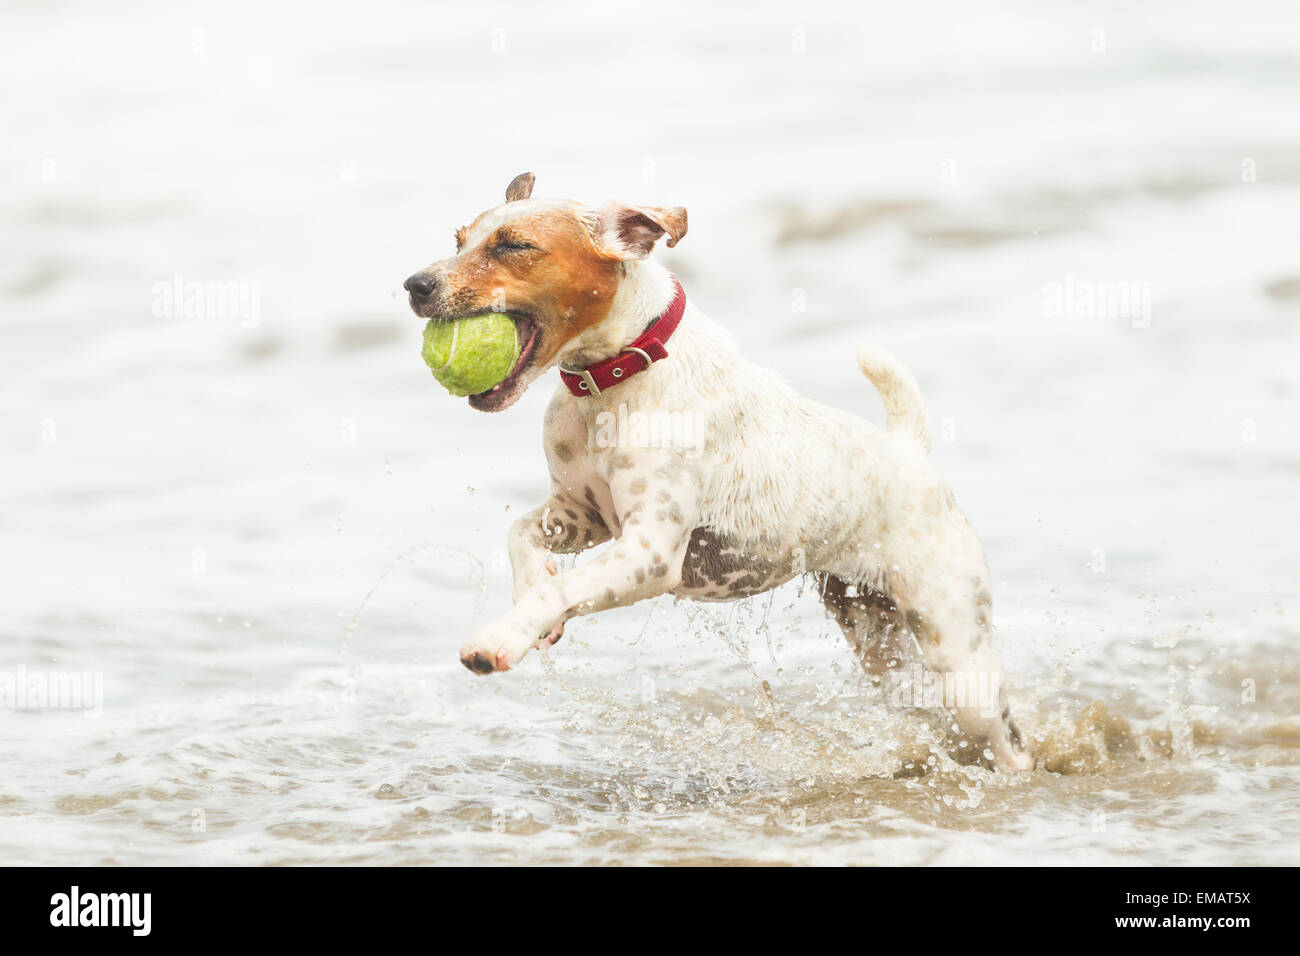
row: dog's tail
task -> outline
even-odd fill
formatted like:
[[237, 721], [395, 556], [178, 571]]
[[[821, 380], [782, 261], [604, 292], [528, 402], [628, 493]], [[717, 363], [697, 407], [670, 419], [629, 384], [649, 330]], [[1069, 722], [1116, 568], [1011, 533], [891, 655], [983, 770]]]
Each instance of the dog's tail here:
[[860, 369], [876, 388], [883, 402], [887, 416], [886, 429], [892, 432], [902, 432], [914, 438], [928, 451], [930, 447], [928, 419], [920, 389], [910, 371], [892, 354], [876, 346], [862, 346], [856, 351]]

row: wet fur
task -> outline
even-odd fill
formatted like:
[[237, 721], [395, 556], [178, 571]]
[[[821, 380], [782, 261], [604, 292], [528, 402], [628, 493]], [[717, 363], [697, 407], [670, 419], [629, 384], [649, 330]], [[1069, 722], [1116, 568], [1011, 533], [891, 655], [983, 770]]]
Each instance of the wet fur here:
[[[533, 648], [555, 643], [568, 619], [668, 593], [704, 600], [730, 600], [769, 590], [806, 571], [817, 575], [824, 603], [868, 668], [888, 667], [911, 649], [935, 672], [1001, 677], [993, 647], [989, 575], [977, 537], [929, 458], [925, 409], [914, 378], [895, 358], [877, 349], [861, 349], [857, 364], [882, 395], [889, 416], [886, 429], [798, 395], [778, 375], [741, 357], [729, 334], [688, 301], [682, 321], [668, 345], [669, 357], [599, 395], [575, 397], [559, 384], [545, 414], [543, 441], [552, 485], [550, 498], [511, 526], [509, 547], [514, 575], [514, 609], [473, 636], [460, 651], [464, 665], [479, 673], [508, 670]], [[686, 230], [685, 210], [612, 204], [595, 211], [575, 203], [534, 200], [514, 181], [511, 201], [485, 213], [458, 234], [459, 255], [429, 268], [437, 275], [438, 301], [412, 300], [419, 313], [448, 315], [492, 301], [535, 318], [543, 337], [529, 370], [494, 407], [506, 407], [533, 380], [557, 364], [586, 365], [616, 354], [663, 311], [675, 291], [670, 274], [646, 258], [658, 236], [679, 240]], [[698, 415], [703, 427], [700, 448], [600, 446], [600, 415], [618, 412]], [[1004, 703], [954, 708], [961, 731], [991, 751], [996, 765], [1009, 769], [1032, 768], [1033, 757]], [[574, 569], [558, 571], [550, 555], [580, 552], [608, 542], [610, 546]], [[492, 250], [500, 236], [512, 236], [537, 248], [506, 257]]]

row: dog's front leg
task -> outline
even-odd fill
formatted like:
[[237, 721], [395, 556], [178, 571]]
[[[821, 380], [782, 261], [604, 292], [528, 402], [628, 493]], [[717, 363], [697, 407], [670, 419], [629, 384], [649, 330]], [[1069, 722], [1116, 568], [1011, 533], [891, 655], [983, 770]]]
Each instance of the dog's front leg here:
[[588, 504], [579, 503], [557, 490], [548, 502], [514, 522], [508, 536], [508, 549], [513, 575], [513, 599], [517, 604], [526, 592], [547, 574], [557, 574], [551, 555], [579, 553], [607, 540], [612, 536], [599, 513]]
[[[580, 552], [608, 540], [611, 535], [602, 517], [590, 504], [581, 504], [557, 489], [549, 502], [526, 515], [512, 525], [508, 538], [508, 548], [513, 575], [513, 601], [517, 604], [530, 589], [547, 575], [556, 575], [558, 571], [551, 556], [558, 553], [569, 554]], [[561, 620], [545, 637], [547, 644], [554, 644], [563, 634], [564, 624]]]
[[668, 592], [680, 583], [682, 566], [697, 510], [698, 495], [682, 484], [668, 492], [672, 504], [649, 500], [645, 480], [634, 480], [627, 485], [640, 491], [635, 495], [610, 483], [616, 505], [623, 512], [622, 531], [617, 541], [606, 551], [577, 568], [551, 576], [543, 574], [520, 596], [511, 612], [483, 629], [461, 648], [460, 657], [465, 666], [479, 674], [510, 669], [534, 647], [546, 642], [551, 633], [570, 618], [632, 603]]

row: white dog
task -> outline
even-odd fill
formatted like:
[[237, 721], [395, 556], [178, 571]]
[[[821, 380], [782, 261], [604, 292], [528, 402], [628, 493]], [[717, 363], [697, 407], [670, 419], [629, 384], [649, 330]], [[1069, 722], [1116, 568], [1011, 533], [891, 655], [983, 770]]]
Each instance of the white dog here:
[[[927, 667], [945, 676], [944, 686], [992, 688], [993, 700], [946, 695], [961, 730], [1005, 769], [1030, 769], [1034, 759], [1002, 698], [999, 663], [992, 643], [989, 574], [979, 541], [928, 457], [927, 417], [917, 385], [904, 366], [880, 350], [860, 350], [858, 364], [880, 393], [887, 411], [887, 429], [799, 396], [775, 374], [742, 358], [729, 335], [692, 305], [673, 276], [647, 258], [660, 236], [673, 246], [687, 231], [685, 209], [610, 204], [596, 211], [574, 202], [531, 199], [533, 175], [524, 173], [509, 185], [506, 202], [457, 232], [457, 253], [405, 280], [413, 310], [422, 317], [449, 320], [494, 309], [508, 313], [519, 328], [522, 351], [513, 372], [493, 389], [468, 398], [474, 408], [493, 412], [511, 405], [531, 382], [558, 364], [563, 379], [545, 415], [544, 442], [552, 485], [550, 499], [514, 524], [508, 541], [514, 574], [514, 608], [473, 636], [460, 652], [462, 663], [479, 674], [508, 670], [534, 647], [555, 643], [568, 619], [668, 593], [716, 602], [762, 593], [808, 571], [818, 576], [825, 605], [869, 668], [895, 664], [903, 643], [919, 648]], [[690, 442], [648, 440], [646, 427], [625, 427], [630, 416], [641, 422], [695, 422]], [[613, 539], [608, 549], [571, 570], [557, 573], [551, 554], [579, 552]]]

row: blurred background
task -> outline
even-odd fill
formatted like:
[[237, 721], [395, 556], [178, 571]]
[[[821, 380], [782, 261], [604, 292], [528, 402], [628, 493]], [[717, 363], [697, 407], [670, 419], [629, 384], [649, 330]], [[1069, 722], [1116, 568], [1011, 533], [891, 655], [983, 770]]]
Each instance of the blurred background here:
[[[1291, 2], [694, 3], [261, 4], [8, 3], [0, 36], [4, 140], [0, 164], [0, 691], [34, 675], [100, 675], [101, 714], [10, 699], [1, 713], [0, 860], [7, 863], [898, 862], [1300, 863], [1300, 653], [1296, 649], [1300, 307], [1300, 16]], [[453, 250], [452, 235], [526, 169], [538, 174], [535, 195], [687, 206], [691, 233], [659, 257], [750, 355], [817, 399], [881, 421], [879, 402], [850, 357], [857, 342], [879, 341], [912, 367], [929, 401], [937, 460], [985, 543], [995, 580], [995, 618], [1017, 708], [1045, 758], [1037, 772], [1014, 780], [964, 763], [947, 742], [944, 715], [891, 711], [859, 677], [837, 630], [802, 584], [740, 605], [705, 607], [662, 600], [575, 624], [555, 651], [487, 681], [462, 670], [455, 651], [473, 627], [509, 606], [506, 527], [547, 493], [540, 418], [553, 382], [540, 382], [508, 413], [484, 417], [436, 387], [419, 357], [421, 323], [406, 308], [402, 279]]]

